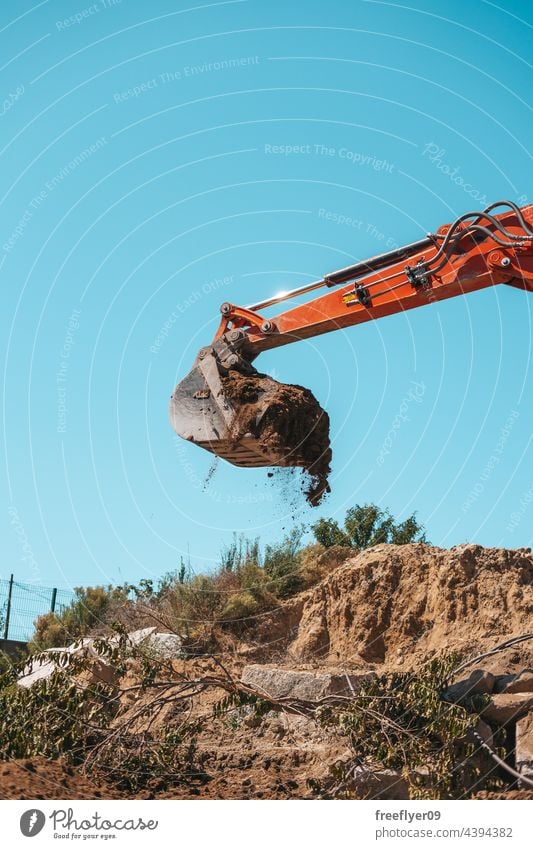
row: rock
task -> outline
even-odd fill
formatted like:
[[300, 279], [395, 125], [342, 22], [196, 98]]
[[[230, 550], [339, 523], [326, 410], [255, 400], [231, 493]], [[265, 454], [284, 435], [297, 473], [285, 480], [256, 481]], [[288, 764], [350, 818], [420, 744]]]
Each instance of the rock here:
[[483, 718], [503, 725], [515, 721], [529, 712], [533, 710], [533, 693], [503, 693], [493, 695], [490, 702], [481, 712]]
[[495, 687], [495, 692], [502, 693], [533, 693], [533, 670], [529, 669], [524, 669], [519, 674], [513, 675], [498, 676]]
[[287, 730], [282, 718], [269, 722], [269, 731], [271, 736], [275, 739], [281, 739], [286, 736]]
[[516, 727], [516, 769], [520, 774], [533, 781], [533, 713], [530, 713], [518, 721]]
[[352, 692], [357, 693], [362, 684], [375, 678], [375, 673], [352, 673], [348, 675], [329, 673], [316, 673], [308, 671], [298, 671], [255, 664], [245, 666], [241, 678], [242, 683], [265, 694], [274, 699], [299, 699], [307, 701], [318, 701], [327, 696], [351, 696]]
[[443, 698], [447, 701], [456, 703], [475, 694], [492, 694], [495, 682], [495, 676], [491, 673], [482, 669], [477, 669], [472, 672], [468, 678], [455, 683], [443, 693]]
[[260, 731], [268, 742], [276, 742], [284, 738], [290, 741], [289, 745], [296, 747], [292, 753], [291, 758], [299, 758], [304, 756], [304, 752], [316, 751], [317, 746], [321, 747], [324, 740], [324, 731], [313, 719], [296, 714], [276, 712], [273, 718], [263, 720]]
[[[152, 651], [161, 658], [173, 658], [181, 656], [183, 643], [183, 638], [174, 633], [166, 632], [157, 632], [155, 625], [128, 633], [128, 641], [131, 646], [147, 648]], [[117, 639], [113, 637], [111, 642]]]
[[262, 718], [254, 713], [250, 713], [244, 717], [243, 721], [243, 725], [247, 728], [259, 728], [262, 723]]
[[150, 648], [161, 658], [175, 658], [182, 656], [183, 640], [179, 635], [173, 633], [157, 632], [149, 636], [146, 642]]

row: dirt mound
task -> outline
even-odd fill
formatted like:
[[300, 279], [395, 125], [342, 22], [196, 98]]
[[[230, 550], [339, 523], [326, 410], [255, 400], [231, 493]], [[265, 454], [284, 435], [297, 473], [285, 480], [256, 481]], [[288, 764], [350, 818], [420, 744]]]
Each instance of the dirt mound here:
[[4, 762], [0, 762], [0, 799], [52, 799], [65, 800], [88, 799], [114, 799], [123, 798], [123, 795], [103, 784], [93, 782], [79, 771], [62, 760], [49, 761], [44, 757]]
[[[382, 545], [363, 551], [337, 568], [317, 585], [289, 602], [262, 623], [254, 634], [254, 643], [275, 641], [278, 654], [283, 646], [291, 658], [307, 662], [314, 661], [366, 665], [386, 664], [387, 668], [412, 669], [425, 657], [451, 650], [466, 652], [487, 649], [510, 637], [531, 630], [533, 618], [533, 558], [530, 550], [485, 549], [476, 545], [464, 545], [445, 550], [418, 543], [400, 546]], [[507, 672], [514, 656], [519, 664], [531, 650], [529, 643], [522, 648], [507, 651], [505, 659]]]
[[250, 432], [257, 438], [263, 448], [281, 458], [278, 465], [303, 467], [310, 478], [304, 493], [310, 504], [316, 506], [330, 489], [328, 482], [332, 454], [329, 437], [329, 417], [309, 390], [297, 385], [283, 384], [264, 374], [244, 375], [232, 369], [222, 380], [224, 391], [237, 408], [237, 418], [234, 430], [235, 442], [244, 434]]

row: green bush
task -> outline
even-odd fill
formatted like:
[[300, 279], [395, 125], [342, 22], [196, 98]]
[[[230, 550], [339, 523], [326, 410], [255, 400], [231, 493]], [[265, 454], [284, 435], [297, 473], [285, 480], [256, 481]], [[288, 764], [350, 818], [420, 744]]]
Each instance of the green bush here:
[[304, 529], [300, 527], [296, 527], [279, 543], [266, 546], [263, 567], [266, 574], [272, 579], [268, 586], [269, 590], [280, 598], [285, 598], [298, 592], [304, 588], [304, 582], [300, 571], [299, 552]]
[[195, 636], [216, 620], [222, 608], [225, 597], [218, 587], [214, 576], [206, 575], [197, 575], [182, 583], [178, 582], [168, 587], [160, 600], [160, 608], [166, 620], [170, 620], [173, 629], [180, 633]]
[[337, 545], [346, 546], [359, 550], [368, 548], [381, 543], [400, 544], [406, 544], [412, 542], [427, 542], [423, 526], [416, 520], [416, 514], [412, 514], [403, 522], [397, 524], [389, 511], [380, 509], [377, 505], [371, 504], [356, 505], [345, 513], [344, 528], [340, 527], [337, 521], [332, 519], [321, 519], [312, 526], [312, 531], [317, 542], [328, 548]]
[[239, 622], [253, 616], [260, 610], [260, 604], [250, 590], [230, 595], [219, 617], [223, 620], [231, 620]]
[[[155, 686], [153, 700], [146, 700], [136, 717], [153, 722], [165, 703], [160, 700], [156, 679], [166, 672], [163, 661], [151, 660], [147, 664], [140, 649], [131, 649], [122, 633], [117, 643], [101, 638], [93, 644], [96, 652], [113, 664], [117, 672], [116, 686], [100, 682], [88, 684], [79, 677], [88, 672], [92, 678], [93, 658], [55, 655], [58, 668], [49, 678], [35, 682], [30, 688], [19, 687], [15, 680], [20, 669], [13, 667], [0, 675], [0, 761], [40, 756], [52, 760], [60, 757], [75, 765], [83, 764], [88, 771], [94, 770], [100, 779], [102, 775], [118, 789], [133, 792], [156, 785], [156, 789], [197, 778], [201, 772], [194, 766], [197, 733], [201, 724], [178, 718], [158, 735], [145, 731], [135, 733], [125, 721], [120, 721], [120, 700], [116, 695], [124, 686], [119, 678], [132, 658], [141, 661], [141, 687], [145, 693]], [[59, 668], [64, 658], [66, 666]], [[179, 704], [179, 692], [175, 700]]]
[[128, 587], [97, 586], [84, 588], [79, 587], [75, 589], [76, 599], [59, 613], [47, 613], [37, 619], [35, 625], [35, 631], [30, 644], [30, 653], [54, 647], [65, 646], [86, 635], [96, 627], [107, 624], [112, 611], [127, 600], [129, 591]]
[[40, 755], [52, 759], [63, 756], [73, 763], [79, 763], [88, 747], [94, 740], [95, 733], [107, 724], [105, 705], [108, 695], [106, 686], [99, 684], [88, 690], [77, 686], [75, 680], [58, 668], [49, 679], [38, 681], [29, 688], [21, 687], [16, 684], [13, 669], [0, 677], [0, 760], [31, 757]]

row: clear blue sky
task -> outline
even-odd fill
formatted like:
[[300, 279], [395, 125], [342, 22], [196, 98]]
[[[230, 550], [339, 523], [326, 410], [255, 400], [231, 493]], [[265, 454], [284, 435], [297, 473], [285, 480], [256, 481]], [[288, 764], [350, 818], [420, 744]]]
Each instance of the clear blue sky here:
[[524, 203], [531, 195], [531, 4], [524, 2], [351, 2], [233, 0], [226, 2], [23, 0], [1, 5], [0, 20], [2, 99], [0, 134], [3, 407], [2, 576], [62, 586], [141, 579], [173, 569], [188, 551], [195, 569], [210, 568], [235, 529], [270, 542], [298, 521], [310, 522], [323, 515], [340, 517], [355, 502], [376, 501], [402, 519], [416, 509], [433, 543], [447, 547], [465, 541], [514, 547], [531, 544], [533, 515], [531, 321], [533, 297], [503, 286], [267, 354], [257, 363], [280, 379], [309, 386], [331, 415], [334, 455], [331, 498], [314, 512], [290, 495], [291, 478], [267, 484], [265, 470], [247, 471], [220, 463], [207, 492], [202, 488], [211, 456], [174, 438], [166, 416], [171, 389], [214, 333], [222, 300], [245, 304], [415, 238], [462, 213], [503, 197]]

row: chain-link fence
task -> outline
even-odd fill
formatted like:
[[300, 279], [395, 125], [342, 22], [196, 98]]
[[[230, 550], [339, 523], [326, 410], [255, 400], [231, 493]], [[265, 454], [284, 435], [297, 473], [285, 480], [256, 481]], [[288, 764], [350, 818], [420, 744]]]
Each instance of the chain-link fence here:
[[33, 633], [35, 620], [41, 615], [51, 611], [58, 614], [74, 600], [75, 595], [73, 591], [23, 583], [14, 580], [12, 574], [9, 580], [0, 579], [0, 638], [21, 641], [26, 641], [30, 639]]

